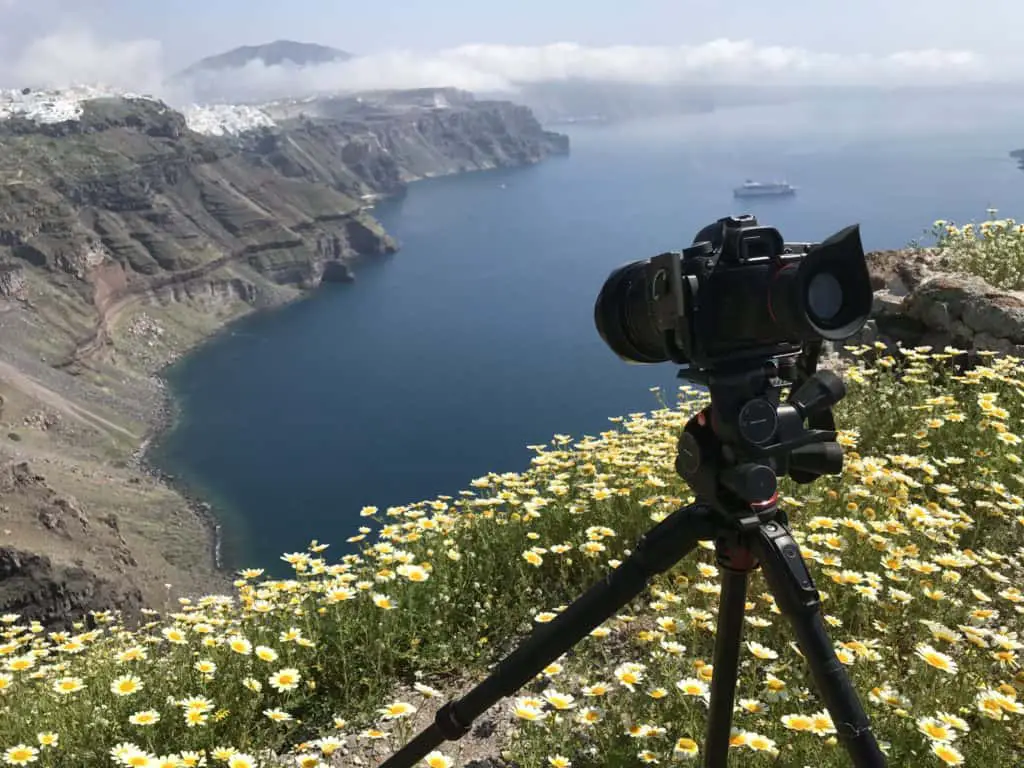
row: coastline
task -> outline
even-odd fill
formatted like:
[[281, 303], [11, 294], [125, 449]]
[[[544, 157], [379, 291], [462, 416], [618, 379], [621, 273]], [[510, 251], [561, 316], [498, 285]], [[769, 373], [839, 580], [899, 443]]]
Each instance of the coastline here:
[[[208, 551], [211, 564], [217, 573], [227, 575], [230, 569], [241, 565], [224, 562], [225, 529], [215, 507], [203, 490], [177, 475], [160, 468], [154, 459], [153, 449], [161, 439], [175, 428], [181, 413], [180, 405], [176, 399], [166, 373], [185, 356], [193, 353], [222, 334], [230, 331], [236, 323], [260, 313], [273, 312], [291, 304], [307, 300], [324, 284], [319, 282], [313, 286], [266, 296], [269, 302], [258, 307], [251, 304], [198, 338], [193, 343], [176, 350], [173, 358], [159, 367], [151, 374], [160, 393], [159, 400], [151, 409], [156, 415], [147, 423], [147, 431], [139, 447], [133, 454], [133, 462], [138, 470], [179, 495], [209, 535]], [[378, 193], [364, 197], [365, 211], [371, 211], [379, 203], [404, 197], [412, 184], [441, 176], [475, 174], [507, 169], [499, 167], [473, 168], [459, 173], [415, 178], [406, 182], [401, 189], [391, 194]], [[350, 269], [365, 261], [376, 259], [390, 254], [357, 254], [346, 260], [346, 264]], [[526, 167], [542, 162], [538, 161], [518, 167]]]
[[214, 507], [202, 489], [190, 483], [179, 475], [163, 470], [154, 459], [153, 449], [163, 437], [173, 431], [181, 415], [180, 403], [176, 400], [167, 372], [185, 356], [193, 353], [222, 334], [230, 331], [235, 324], [258, 313], [273, 312], [290, 304], [308, 299], [319, 286], [310, 289], [300, 290], [291, 295], [275, 294], [272, 303], [262, 306], [248, 305], [248, 309], [235, 314], [187, 347], [177, 350], [174, 357], [151, 374], [160, 394], [152, 409], [155, 415], [147, 426], [147, 431], [139, 447], [133, 454], [133, 461], [138, 470], [175, 492], [184, 500], [190, 511], [207, 531], [209, 538], [208, 546], [209, 560], [217, 573], [226, 574], [231, 565], [223, 561], [224, 527]]
[[[231, 590], [229, 570], [249, 564], [260, 530], [233, 494], [220, 494], [221, 477], [191, 468], [199, 446], [189, 443], [190, 400], [177, 390], [180, 361], [242, 318], [310, 297], [323, 282], [349, 282], [351, 266], [398, 249], [371, 212], [379, 201], [400, 197], [416, 179], [536, 164], [568, 149], [568, 137], [543, 130], [529, 111], [510, 102], [461, 102], [438, 112], [413, 92], [374, 109], [373, 119], [281, 120], [273, 130], [250, 132], [240, 125], [227, 139], [208, 121], [197, 131], [185, 115], [150, 99], [76, 97], [83, 109], [54, 127], [28, 118], [0, 124], [19, 175], [8, 196], [0, 242], [0, 402], [6, 438], [0, 447], [7, 478], [0, 549], [42, 557], [105, 585], [103, 590], [81, 588], [68, 599], [86, 611], [139, 600], [152, 608], [170, 607], [176, 598]], [[55, 572], [25, 574], [40, 597], [62, 587]]]
[[[167, 434], [174, 430], [181, 415], [181, 406], [175, 396], [167, 374], [182, 358], [195, 352], [221, 335], [230, 332], [236, 324], [261, 313], [272, 313], [292, 304], [310, 299], [323, 285], [319, 284], [311, 288], [299, 289], [294, 292], [281, 292], [268, 296], [270, 303], [260, 306], [251, 305], [229, 318], [185, 347], [176, 350], [174, 358], [163, 364], [151, 374], [160, 398], [149, 410], [155, 415], [148, 420], [146, 433], [138, 448], [133, 452], [132, 462], [139, 471], [180, 496], [185, 502], [189, 510], [207, 532], [209, 537], [208, 547], [209, 561], [217, 573], [227, 574], [233, 565], [224, 559], [224, 525], [208, 495], [202, 489], [181, 477], [160, 467], [154, 457], [153, 450]], [[345, 261], [348, 267], [354, 267], [367, 260], [376, 259], [380, 255], [357, 255]], [[398, 196], [377, 195], [375, 201], [367, 207], [372, 210], [375, 203]]]
[[[180, 414], [180, 407], [172, 392], [164, 371], [171, 366], [171, 362], [153, 376], [159, 383], [162, 399], [156, 410], [157, 414], [140, 446], [133, 457], [138, 470], [179, 494], [185, 501], [190, 511], [207, 531], [209, 538], [209, 557], [214, 570], [226, 574], [226, 568], [223, 559], [223, 527], [214, 511], [212, 504], [205, 500], [201, 491], [195, 488], [179, 477], [163, 470], [154, 461], [151, 450], [159, 439], [174, 429]], [[193, 350], [216, 335], [216, 333], [199, 342]], [[216, 332], [229, 328], [230, 322]]]

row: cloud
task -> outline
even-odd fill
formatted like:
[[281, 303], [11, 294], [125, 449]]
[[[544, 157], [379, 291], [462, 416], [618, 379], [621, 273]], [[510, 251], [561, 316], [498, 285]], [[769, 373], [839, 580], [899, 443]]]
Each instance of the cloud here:
[[930, 49], [901, 51], [885, 55], [843, 55], [800, 48], [763, 45], [747, 40], [716, 39], [699, 45], [666, 47], [646, 46], [589, 47], [573, 43], [527, 46], [470, 44], [426, 54], [399, 50], [371, 54], [347, 61], [302, 68], [291, 66], [266, 66], [256, 62], [239, 69], [201, 75], [184, 83], [167, 78], [160, 42], [153, 40], [105, 41], [83, 28], [64, 29], [32, 40], [6, 72], [8, 84], [53, 87], [76, 83], [98, 83], [121, 89], [159, 95], [175, 103], [201, 98], [255, 100], [323, 91], [449, 86], [475, 91], [512, 93], [527, 84], [578, 79], [637, 84], [738, 83], [758, 87], [775, 84], [940, 84], [987, 79], [994, 71], [992, 63], [971, 51]]
[[163, 89], [162, 43], [154, 40], [102, 41], [86, 29], [69, 29], [34, 39], [26, 45], [18, 59], [9, 67], [6, 79], [31, 87], [60, 87], [72, 84], [102, 84], [117, 89], [151, 93]]
[[526, 84], [577, 79], [639, 84], [748, 83], [755, 87], [772, 84], [939, 84], [986, 79], [992, 72], [985, 59], [969, 51], [928, 49], [897, 52], [887, 55], [841, 55], [786, 47], [758, 45], [753, 42], [721, 39], [694, 46], [663, 47], [627, 46], [589, 47], [567, 42], [538, 46], [467, 45], [427, 54], [399, 51], [381, 52], [346, 61], [303, 68], [280, 66], [268, 67], [255, 63], [227, 74], [205, 76], [205, 86], [229, 81], [235, 91], [252, 96], [259, 93], [344, 89], [349, 90], [451, 86], [474, 91], [513, 91]]
[[759, 45], [749, 40], [716, 39], [699, 45], [668, 47], [614, 46], [596, 48], [567, 43], [535, 47], [488, 45], [468, 45], [442, 52], [440, 57], [467, 69], [503, 77], [509, 84], [581, 78], [633, 83], [744, 82], [758, 83], [763, 81], [837, 83], [857, 82], [866, 83], [887, 81], [891, 77], [915, 79], [926, 73], [938, 72], [945, 76], [959, 77], [975, 75], [983, 68], [980, 59], [970, 52], [932, 50], [895, 53], [888, 56], [842, 55], [816, 52], [801, 48]]

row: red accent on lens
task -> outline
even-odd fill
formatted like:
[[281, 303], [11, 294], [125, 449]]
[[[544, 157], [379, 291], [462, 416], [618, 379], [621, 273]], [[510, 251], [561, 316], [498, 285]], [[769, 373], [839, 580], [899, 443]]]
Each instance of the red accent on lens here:
[[778, 500], [779, 495], [777, 490], [770, 499], [766, 501], [751, 503], [751, 508], [756, 510], [763, 509], [767, 508], [776, 504]]

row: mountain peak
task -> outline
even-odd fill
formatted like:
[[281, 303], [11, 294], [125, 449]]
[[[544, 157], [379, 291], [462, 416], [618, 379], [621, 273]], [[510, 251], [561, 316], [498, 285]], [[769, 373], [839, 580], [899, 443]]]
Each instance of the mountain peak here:
[[345, 51], [324, 45], [286, 40], [276, 40], [265, 44], [240, 46], [229, 51], [204, 58], [185, 69], [179, 74], [186, 75], [221, 70], [241, 68], [255, 61], [260, 61], [266, 66], [276, 66], [290, 64], [301, 67], [351, 59], [353, 55]]

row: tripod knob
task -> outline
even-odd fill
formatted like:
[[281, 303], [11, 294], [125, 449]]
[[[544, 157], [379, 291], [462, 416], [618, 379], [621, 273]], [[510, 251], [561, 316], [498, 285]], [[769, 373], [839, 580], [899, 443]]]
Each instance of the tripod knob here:
[[738, 419], [738, 429], [741, 436], [750, 443], [757, 446], [763, 446], [771, 442], [776, 435], [779, 419], [778, 413], [775, 406], [765, 398], [757, 398], [747, 402], [741, 409]]
[[689, 431], [684, 431], [678, 442], [676, 462], [676, 470], [683, 478], [688, 480], [694, 477], [700, 468], [702, 462], [701, 447], [695, 435]]
[[808, 483], [824, 474], [837, 475], [841, 473], [844, 461], [843, 448], [839, 443], [832, 441], [807, 445], [793, 450], [789, 455], [788, 468], [788, 474], [798, 483]]
[[763, 464], [748, 463], [724, 470], [721, 474], [722, 484], [748, 504], [756, 504], [769, 501], [776, 495], [778, 487], [777, 477], [774, 471], [768, 466]]
[[801, 415], [805, 418], [824, 410], [829, 409], [845, 397], [846, 389], [844, 381], [834, 372], [826, 370], [818, 371], [789, 396], [789, 402], [800, 411]]

